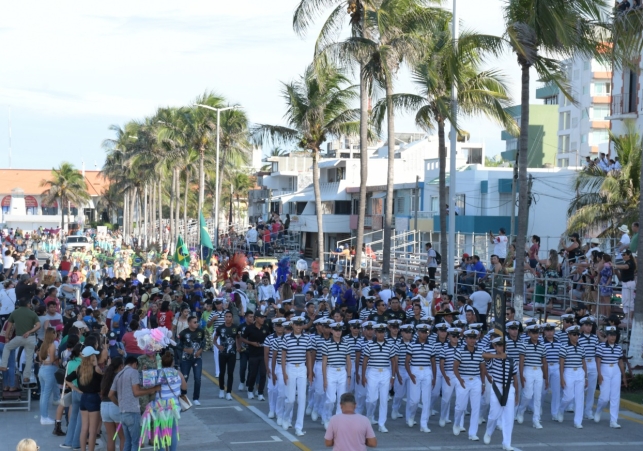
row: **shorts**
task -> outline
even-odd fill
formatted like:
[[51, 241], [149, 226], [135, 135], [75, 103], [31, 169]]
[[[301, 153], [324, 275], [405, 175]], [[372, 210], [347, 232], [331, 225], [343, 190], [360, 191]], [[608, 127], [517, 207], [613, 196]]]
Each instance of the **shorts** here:
[[84, 393], [81, 395], [80, 406], [80, 411], [96, 412], [100, 412], [101, 408], [101, 401], [99, 393]]
[[120, 419], [121, 417], [119, 407], [111, 401], [103, 401], [100, 406], [101, 420], [104, 422], [116, 423], [120, 423]]

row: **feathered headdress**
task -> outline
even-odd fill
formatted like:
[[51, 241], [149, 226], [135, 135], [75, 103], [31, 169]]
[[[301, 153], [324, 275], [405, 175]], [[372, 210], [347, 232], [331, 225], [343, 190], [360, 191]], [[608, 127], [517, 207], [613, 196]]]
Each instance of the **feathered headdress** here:
[[157, 352], [171, 345], [176, 345], [176, 343], [171, 339], [172, 335], [171, 331], [164, 327], [160, 327], [153, 329], [144, 329], [134, 332], [134, 337], [136, 338], [138, 347], [147, 352]]
[[248, 262], [247, 258], [244, 254], [240, 253], [236, 253], [229, 259], [223, 271], [222, 270], [219, 277], [219, 281], [224, 281], [230, 279], [237, 280], [241, 280], [241, 277], [247, 266]]
[[278, 263], [277, 268], [276, 275], [275, 290], [278, 290], [282, 283], [286, 282], [288, 274], [290, 274], [290, 257], [285, 257]]

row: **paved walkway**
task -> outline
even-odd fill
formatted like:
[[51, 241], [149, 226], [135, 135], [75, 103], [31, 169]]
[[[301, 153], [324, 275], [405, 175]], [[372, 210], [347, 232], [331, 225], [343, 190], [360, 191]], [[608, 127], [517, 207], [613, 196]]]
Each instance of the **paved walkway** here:
[[[211, 354], [205, 357], [201, 399], [202, 405], [184, 413], [180, 423], [180, 441], [179, 448], [192, 450], [275, 451], [289, 450], [320, 451], [325, 449], [323, 440], [324, 430], [320, 422], [313, 423], [307, 416], [304, 423], [305, 437], [295, 437], [292, 429], [286, 432], [267, 417], [268, 409], [267, 401], [248, 400], [245, 393], [235, 392], [233, 401], [218, 399], [219, 388], [214, 383], [214, 366]], [[542, 423], [545, 429], [537, 430], [532, 428], [530, 414], [526, 414], [525, 423], [514, 427], [513, 446], [517, 449], [560, 451], [603, 451], [612, 446], [626, 451], [643, 449], [643, 416], [622, 409], [619, 422], [623, 428], [619, 430], [609, 428], [608, 414], [604, 413], [602, 423], [596, 424], [589, 420], [584, 420], [584, 429], [574, 429], [570, 414], [566, 414], [564, 424], [554, 422], [545, 414]], [[440, 428], [435, 417], [431, 417], [429, 424], [432, 432], [428, 434], [420, 432], [418, 427], [408, 428], [402, 419], [387, 421], [388, 434], [376, 433], [378, 440], [378, 450], [390, 451], [455, 450], [501, 449], [501, 432], [495, 431], [490, 445], [485, 446], [482, 441], [484, 424], [479, 431], [480, 442], [470, 442], [465, 431], [455, 438], [450, 427]], [[33, 401], [30, 412], [0, 412], [0, 451], [13, 451], [18, 441], [23, 438], [30, 437], [36, 440], [42, 451], [58, 450], [63, 440], [51, 434], [52, 427], [39, 425], [38, 402]], [[235, 390], [238, 384], [238, 371], [235, 371]], [[543, 410], [548, 413], [549, 405], [547, 401]], [[99, 449], [106, 449], [101, 440]]]

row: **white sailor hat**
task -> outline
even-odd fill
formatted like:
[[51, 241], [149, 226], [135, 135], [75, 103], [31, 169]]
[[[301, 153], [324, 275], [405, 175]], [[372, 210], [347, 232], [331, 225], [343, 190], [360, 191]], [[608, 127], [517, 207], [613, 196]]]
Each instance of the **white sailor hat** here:
[[533, 324], [526, 327], [527, 332], [528, 331], [540, 331], [540, 326], [536, 324]]
[[348, 324], [352, 327], [356, 326], [359, 327], [361, 323], [362, 323], [360, 319], [353, 319], [348, 321]]
[[605, 327], [605, 333], [608, 334], [616, 334], [617, 332], [617, 327], [615, 326], [609, 326]]
[[387, 325], [398, 325], [402, 324], [402, 321], [398, 319], [392, 319], [387, 321]]
[[478, 338], [476, 337], [480, 334], [479, 333], [477, 330], [473, 329], [469, 329], [465, 331], [464, 330], [463, 334], [465, 337], [469, 337]]
[[438, 331], [442, 330], [444, 331], [448, 331], [449, 327], [449, 324], [443, 322], [435, 325], [435, 327]]
[[448, 328], [447, 331], [450, 334], [456, 334], [454, 333], [460, 334], [462, 331], [462, 329], [457, 327], [450, 327], [452, 328]]
[[478, 331], [482, 329], [483, 325], [482, 323], [473, 323], [468, 325], [469, 328], [472, 329], [478, 330]]
[[292, 297], [291, 299], [286, 299], [282, 301], [282, 305], [286, 303], [291, 303], [291, 305], [293, 301]]
[[596, 321], [594, 317], [590, 316], [586, 317], [584, 317], [580, 319], [580, 323], [581, 325], [588, 324], [592, 324], [596, 323]]
[[530, 318], [524, 321], [526, 322], [524, 323], [526, 326], [534, 324], [538, 323], [536, 322], [538, 321], [534, 318]]
[[411, 324], [405, 324], [400, 326], [400, 330], [403, 331], [413, 332], [414, 328], [415, 327]]
[[341, 322], [331, 322], [329, 325], [331, 329], [336, 330], [342, 330], [344, 325], [344, 323], [340, 321]]
[[429, 325], [427, 324], [423, 324], [421, 323], [416, 326], [416, 330], [419, 331], [424, 332], [428, 332], [429, 330]]
[[474, 313], [475, 313], [475, 308], [474, 310], [473, 306], [469, 305], [465, 305], [464, 307], [464, 311], [466, 312], [470, 311]]
[[570, 326], [566, 331], [568, 334], [575, 333], [579, 333], [580, 331], [580, 326], [576, 325], [572, 325], [574, 326]]
[[322, 317], [320, 323], [318, 324], [325, 325], [329, 325], [334, 322], [331, 318], [326, 317]]
[[284, 324], [286, 321], [286, 319], [282, 317], [278, 317], [280, 318], [273, 318], [272, 320], [272, 324], [276, 326], [283, 326], [283, 322]]
[[378, 323], [373, 326], [373, 329], [376, 331], [386, 331], [386, 329], [387, 325], [383, 323]]
[[555, 329], [556, 327], [556, 325], [552, 323], [546, 323], [542, 325], [542, 328], [545, 330]]
[[506, 329], [513, 328], [511, 327], [519, 328], [520, 326], [520, 322], [518, 321], [510, 321], [506, 323]]
[[504, 343], [504, 338], [502, 337], [498, 337], [491, 340], [492, 345], [493, 344], [500, 344]]
[[365, 296], [365, 300], [367, 301], [371, 300], [375, 300], [376, 299], [375, 296]]
[[376, 323], [373, 321], [366, 321], [361, 324], [362, 328], [367, 329], [372, 329]]
[[291, 318], [291, 321], [293, 325], [295, 324], [299, 324], [304, 322], [304, 318], [299, 316], [295, 316]]
[[461, 320], [455, 320], [454, 322], [453, 320], [453, 325], [457, 327], [462, 327], [466, 326], [466, 322], [465, 322]]
[[285, 321], [281, 324], [286, 328], [288, 328], [292, 327], [292, 322], [290, 321]]
[[321, 318], [319, 318], [313, 321], [313, 324], [316, 325], [322, 324], [322, 323], [325, 318], [323, 317]]
[[432, 323], [434, 321], [434, 317], [430, 315], [425, 315], [427, 316], [421, 316], [421, 320], [426, 322], [428, 323]]
[[570, 313], [568, 313], [560, 316], [560, 319], [563, 320], [569, 319], [573, 320], [575, 318], [574, 314]]

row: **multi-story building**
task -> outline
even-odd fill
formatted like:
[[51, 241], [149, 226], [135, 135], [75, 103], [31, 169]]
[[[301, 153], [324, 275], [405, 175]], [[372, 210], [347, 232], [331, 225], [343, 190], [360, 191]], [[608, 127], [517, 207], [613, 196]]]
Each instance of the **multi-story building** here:
[[568, 60], [565, 64], [566, 74], [574, 102], [570, 101], [567, 97], [554, 86], [543, 86], [536, 91], [537, 98], [542, 98], [547, 95], [554, 95], [558, 97], [558, 152], [556, 156], [556, 163], [557, 167], [576, 166], [581, 166], [587, 156], [593, 158], [598, 156], [600, 147], [605, 145], [609, 141], [611, 89], [611, 83], [612, 73], [610, 68], [602, 65], [594, 59], [580, 59]]
[[[557, 105], [551, 103], [551, 99], [546, 99], [545, 104], [541, 105], [533, 104], [529, 104], [529, 116], [528, 167], [533, 168], [541, 168], [547, 165], [555, 165], [556, 161], [557, 137], [558, 124], [557, 121], [557, 113], [558, 109]], [[506, 142], [506, 147], [505, 151], [500, 153], [504, 161], [515, 162], [519, 139], [505, 130], [501, 132], [501, 139]], [[521, 116], [521, 105], [516, 105], [505, 110], [520, 124]]]

